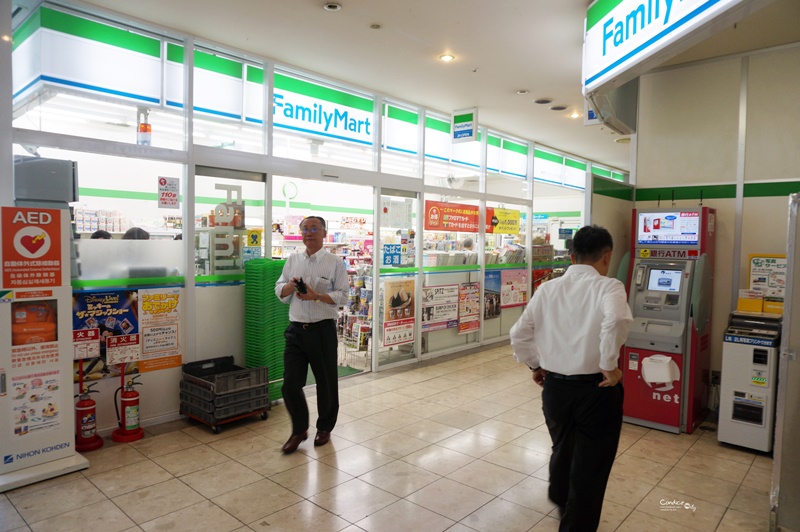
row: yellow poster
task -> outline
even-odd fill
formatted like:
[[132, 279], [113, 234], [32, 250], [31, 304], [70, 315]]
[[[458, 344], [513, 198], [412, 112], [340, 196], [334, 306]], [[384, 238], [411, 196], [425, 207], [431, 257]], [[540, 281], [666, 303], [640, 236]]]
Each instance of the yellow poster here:
[[496, 234], [519, 234], [520, 228], [520, 211], [516, 210], [493, 208], [493, 214], [497, 221], [496, 226], [494, 223], [495, 219], [491, 220], [494, 227], [492, 232]]

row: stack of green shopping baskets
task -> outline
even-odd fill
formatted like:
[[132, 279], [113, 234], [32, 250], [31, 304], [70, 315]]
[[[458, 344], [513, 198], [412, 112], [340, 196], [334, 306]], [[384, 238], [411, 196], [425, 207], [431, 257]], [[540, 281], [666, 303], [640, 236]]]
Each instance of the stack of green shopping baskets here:
[[273, 401], [281, 398], [281, 389], [284, 370], [283, 357], [285, 342], [283, 334], [289, 323], [289, 306], [281, 302], [275, 294], [275, 285], [282, 272], [285, 260], [254, 259], [246, 262], [245, 267], [245, 364], [248, 368], [264, 366], [269, 367], [269, 400]]

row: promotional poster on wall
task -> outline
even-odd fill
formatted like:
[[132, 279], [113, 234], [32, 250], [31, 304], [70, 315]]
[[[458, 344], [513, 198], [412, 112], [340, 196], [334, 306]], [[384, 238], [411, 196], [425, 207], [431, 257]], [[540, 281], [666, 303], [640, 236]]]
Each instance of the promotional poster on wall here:
[[484, 283], [484, 320], [499, 318], [501, 314], [501, 271], [497, 270], [490, 270], [485, 273]]
[[384, 282], [384, 332], [383, 345], [388, 346], [405, 344], [414, 342], [414, 328], [415, 316], [414, 307], [415, 279], [406, 278], [401, 280], [388, 280]]
[[459, 285], [454, 284], [452, 285], [444, 285], [423, 287], [422, 292], [423, 301], [422, 312], [422, 330], [425, 332], [458, 327], [458, 321]]
[[479, 300], [480, 288], [480, 283], [474, 282], [460, 283], [459, 304], [459, 322], [458, 333], [459, 335], [477, 332], [480, 328], [480, 304]]

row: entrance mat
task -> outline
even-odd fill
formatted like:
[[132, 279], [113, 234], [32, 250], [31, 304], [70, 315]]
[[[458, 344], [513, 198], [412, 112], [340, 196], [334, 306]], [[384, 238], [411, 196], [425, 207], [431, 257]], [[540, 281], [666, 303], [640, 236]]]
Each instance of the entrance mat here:
[[[337, 366], [337, 371], [339, 379], [340, 378], [355, 374], [360, 373], [364, 371], [363, 369], [359, 369], [348, 366]], [[309, 368], [308, 374], [307, 385], [316, 384], [313, 373]]]

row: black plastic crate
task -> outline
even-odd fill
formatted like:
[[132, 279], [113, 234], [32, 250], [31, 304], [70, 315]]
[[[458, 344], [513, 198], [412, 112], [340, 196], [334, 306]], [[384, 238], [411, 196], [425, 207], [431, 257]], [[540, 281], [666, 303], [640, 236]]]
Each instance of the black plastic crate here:
[[260, 398], [268, 396], [268, 385], [261, 385], [243, 390], [222, 395], [217, 395], [201, 387], [195, 385], [189, 382], [180, 381], [180, 400], [185, 403], [189, 404], [206, 412], [212, 412], [216, 409], [254, 400]]
[[183, 364], [183, 380], [205, 389], [216, 395], [226, 394], [254, 387], [268, 384], [268, 370], [267, 366], [252, 368], [243, 368], [234, 364], [232, 356], [228, 356]]
[[216, 409], [212, 412], [205, 412], [201, 409], [181, 401], [180, 408], [181, 413], [186, 414], [212, 426], [226, 421], [230, 419], [249, 414], [268, 410], [269, 404], [269, 398], [265, 396], [253, 400]]

